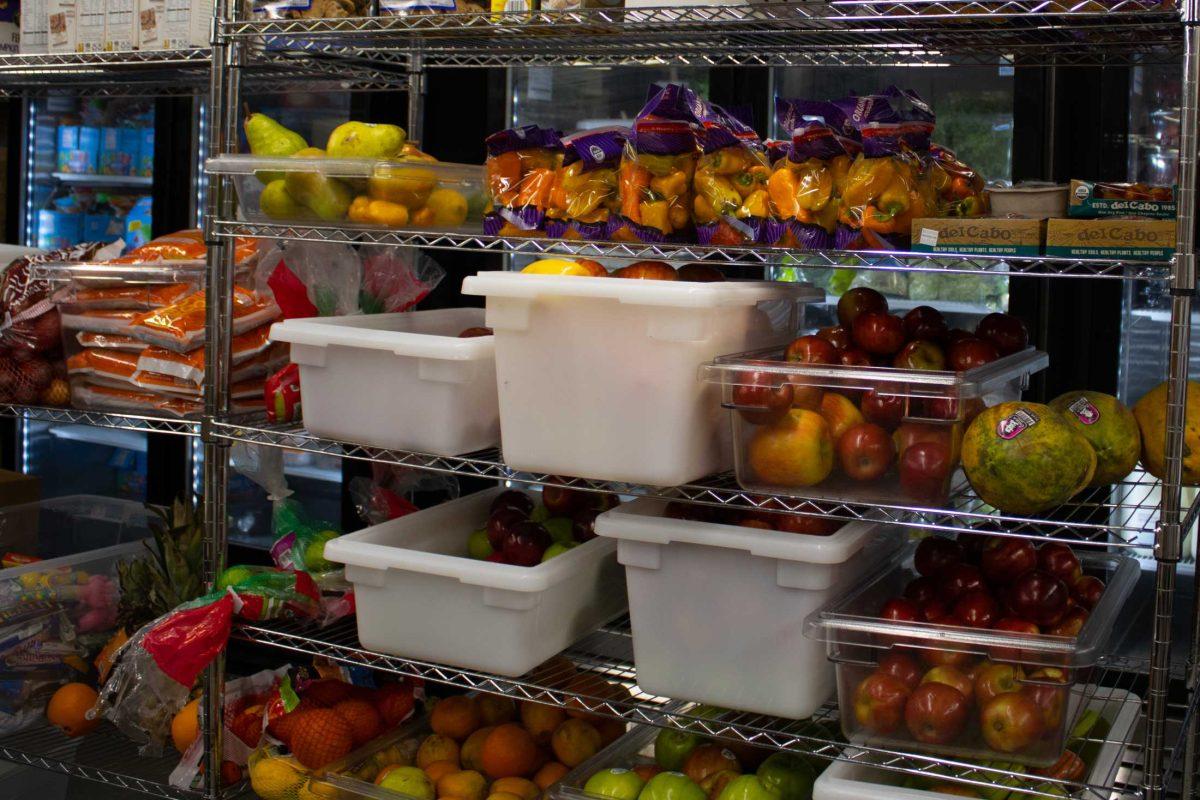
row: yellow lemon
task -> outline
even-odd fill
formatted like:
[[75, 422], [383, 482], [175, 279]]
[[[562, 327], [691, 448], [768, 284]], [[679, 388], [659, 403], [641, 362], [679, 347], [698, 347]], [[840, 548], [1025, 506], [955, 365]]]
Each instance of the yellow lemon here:
[[553, 258], [534, 261], [521, 271], [528, 274], [556, 275], [587, 276], [591, 274], [584, 266], [575, 261]]
[[434, 225], [440, 227], [458, 227], [465, 222], [468, 211], [467, 200], [462, 194], [452, 189], [440, 188], [431, 192], [426, 202], [426, 207], [432, 210], [434, 214]]
[[264, 800], [288, 800], [305, 779], [305, 775], [297, 763], [288, 758], [271, 757], [258, 760], [250, 766], [249, 772], [252, 789]]

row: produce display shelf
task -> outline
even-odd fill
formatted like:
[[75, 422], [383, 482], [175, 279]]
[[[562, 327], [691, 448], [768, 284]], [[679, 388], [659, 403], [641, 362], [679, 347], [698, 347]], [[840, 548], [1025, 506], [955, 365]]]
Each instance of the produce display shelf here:
[[428, 471], [540, 485], [564, 486], [583, 490], [656, 497], [718, 507], [730, 507], [773, 512], [791, 512], [850, 521], [863, 520], [884, 522], [940, 531], [1003, 535], [1038, 540], [1047, 537], [1060, 537], [1073, 542], [1128, 548], [1152, 548], [1158, 512], [1160, 482], [1147, 474], [1135, 471], [1124, 481], [1111, 487], [1089, 489], [1039, 518], [999, 514], [976, 495], [962, 477], [953, 485], [947, 508], [855, 503], [758, 494], [741, 489], [731, 472], [675, 487], [656, 487], [514, 471], [503, 463], [500, 451], [492, 449], [459, 456], [443, 456], [380, 448], [312, 436], [298, 424], [269, 425], [259, 416], [213, 421], [214, 437], [418, 468]]
[[581, 241], [506, 237], [432, 231], [381, 230], [364, 227], [254, 222], [219, 220], [213, 223], [214, 233], [225, 238], [245, 236], [293, 241], [311, 241], [374, 244], [521, 255], [568, 254], [588, 258], [605, 258], [700, 261], [720, 266], [732, 266], [830, 269], [847, 268], [892, 272], [927, 272], [977, 275], [990, 272], [1003, 275], [1072, 278], [1099, 278], [1169, 282], [1174, 262], [1156, 262], [1050, 257], [1011, 257], [980, 255], [950, 255], [888, 251], [844, 250], [798, 251], [780, 247], [752, 247]]
[[[848, 749], [841, 739], [838, 709], [832, 701], [807, 720], [792, 720], [730, 710], [716, 717], [704, 716], [693, 703], [650, 695], [637, 687], [628, 617], [622, 617], [577, 642], [574, 646], [524, 676], [515, 679], [368, 651], [359, 644], [354, 620], [343, 620], [322, 629], [307, 623], [242, 624], [234, 631], [237, 638], [258, 644], [467, 689], [560, 706], [565, 705], [634, 723], [689, 730], [706, 736], [773, 748], [796, 750], [829, 760], [855, 761], [868, 760], [872, 765], [895, 772], [943, 777], [947, 766], [961, 769], [954, 781], [986, 788], [1014, 773], [1005, 770], [966, 764], [954, 760], [873, 747]], [[1088, 685], [1078, 692], [1081, 701], [1098, 708], [1103, 717], [1115, 717], [1116, 704], [1102, 689], [1139, 694], [1147, 663], [1140, 659], [1115, 660], [1093, 674]], [[1031, 797], [1061, 797], [1064, 792], [1082, 800], [1108, 800], [1115, 789], [1129, 796], [1141, 796], [1141, 784], [1123, 780], [1134, 771], [1124, 769], [1114, 772], [1116, 783], [1103, 786], [1051, 779], [1052, 790], [1025, 792]], [[628, 696], [602, 697], [577, 690], [580, 683], [571, 681], [581, 673], [593, 674], [626, 687]], [[1099, 744], [1116, 744], [1127, 754], [1136, 755], [1141, 727], [1135, 724], [1119, 740], [1095, 739]]]
[[196, 421], [146, 415], [56, 407], [0, 404], [0, 416], [17, 417], [25, 420], [69, 424], [81, 424], [116, 429], [177, 434], [191, 436], [198, 436], [200, 423]]
[[756, 3], [734, 6], [654, 8], [597, 8], [549, 11], [316, 19], [253, 19], [222, 23], [220, 33], [232, 39], [267, 39], [273, 48], [286, 47], [386, 60], [395, 52], [418, 45], [427, 66], [585, 65], [668, 64], [708, 66], [907, 66], [948, 64], [1126, 64], [1173, 57], [1180, 52], [1182, 24], [1174, 4], [1157, 6], [1137, 0], [1101, 4], [1084, 2], [1053, 3], [1047, 0], [903, 1], [826, 0], [802, 3]]
[[145, 757], [138, 753], [139, 745], [128, 739], [109, 723], [102, 723], [99, 728], [85, 736], [70, 739], [52, 725], [44, 724], [22, 731], [0, 737], [0, 759], [113, 786], [151, 796], [173, 800], [192, 800], [202, 797], [202, 792], [172, 787], [167, 778], [178, 762], [178, 754], [173, 751], [159, 758]]

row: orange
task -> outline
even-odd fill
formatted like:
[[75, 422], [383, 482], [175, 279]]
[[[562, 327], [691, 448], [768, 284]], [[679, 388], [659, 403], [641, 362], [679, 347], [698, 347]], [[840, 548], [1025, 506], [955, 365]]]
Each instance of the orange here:
[[439, 798], [458, 798], [458, 800], [483, 800], [488, 792], [486, 779], [479, 772], [472, 770], [464, 770], [445, 775], [437, 781], [437, 794]]
[[569, 719], [557, 728], [552, 735], [552, 745], [554, 753], [558, 760], [569, 767], [576, 766], [597, 753], [601, 746], [601, 735], [594, 726], [581, 719]]
[[538, 755], [537, 747], [530, 733], [515, 723], [506, 723], [495, 728], [484, 741], [480, 756], [485, 774], [493, 779], [520, 776], [531, 773], [536, 766]]
[[[588, 706], [594, 706], [598, 705], [597, 701], [620, 699], [628, 699], [628, 691], [624, 686], [608, 681], [596, 674], [583, 673], [575, 676], [567, 684], [567, 692], [581, 695], [589, 699]], [[586, 719], [592, 716], [585, 708], [584, 703], [572, 697], [565, 705], [567, 715], [574, 718]]]
[[556, 706], [551, 706], [530, 702], [521, 702], [520, 707], [520, 718], [525, 728], [539, 744], [548, 744], [555, 729], [566, 720], [567, 716], [563, 709]]
[[520, 796], [504, 792], [495, 793], [489, 794], [486, 800], [524, 800]]
[[435, 761], [423, 769], [435, 785], [441, 778], [460, 771], [458, 764], [452, 761], [444, 760], [440, 761]]
[[453, 739], [439, 734], [431, 734], [419, 746], [416, 756], [416, 766], [424, 770], [431, 764], [438, 761], [449, 761], [455, 764], [459, 763], [460, 750], [458, 745]]
[[530, 683], [541, 685], [560, 685], [563, 681], [576, 673], [577, 669], [572, 661], [560, 655], [551, 658], [532, 670], [527, 678]]
[[[99, 719], [88, 719], [86, 714], [97, 702], [98, 694], [91, 686], [80, 683], [69, 683], [60, 687], [51, 698], [47, 705], [45, 713], [50, 723], [60, 728], [67, 736], [74, 737], [88, 733], [99, 724]], [[192, 716], [191, 739], [186, 744], [195, 739], [198, 734], [198, 727], [196, 723], [196, 711], [193, 707]], [[173, 721], [171, 734], [175, 735], [175, 725]], [[197, 702], [193, 701], [190, 705], [195, 706]]]
[[519, 777], [506, 777], [494, 781], [490, 788], [490, 793], [494, 794], [501, 793], [510, 793], [527, 800], [537, 800], [541, 792], [537, 785], [532, 781]]
[[184, 753], [199, 736], [198, 708], [200, 701], [198, 697], [186, 704], [173, 718], [171, 728], [172, 739], [175, 747], [180, 753]]
[[475, 704], [480, 716], [481, 724], [485, 726], [492, 726], [516, 720], [517, 714], [516, 705], [511, 698], [493, 695], [480, 695], [475, 698]]
[[626, 733], [626, 724], [621, 720], [612, 718], [598, 717], [589, 721], [597, 730], [600, 734], [601, 738], [601, 747], [605, 747]]
[[351, 752], [354, 744], [352, 727], [344, 718], [332, 709], [318, 708], [302, 712], [292, 724], [290, 749], [298, 761], [308, 769], [319, 769], [342, 758]]
[[430, 727], [436, 733], [461, 742], [481, 725], [481, 718], [473, 698], [465, 696], [451, 696], [438, 701], [434, 706], [430, 715]]
[[539, 769], [533, 778], [533, 782], [543, 791], [547, 790], [550, 786], [563, 778], [569, 770], [566, 766], [558, 762], [549, 762]]
[[494, 726], [488, 726], [479, 729], [470, 735], [462, 745], [460, 753], [460, 760], [463, 768], [467, 770], [483, 771], [480, 755], [483, 744], [489, 734], [494, 730]]

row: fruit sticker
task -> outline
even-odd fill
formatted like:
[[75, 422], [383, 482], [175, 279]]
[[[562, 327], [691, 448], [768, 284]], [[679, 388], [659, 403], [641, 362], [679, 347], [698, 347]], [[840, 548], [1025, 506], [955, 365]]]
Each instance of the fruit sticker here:
[[1099, 421], [1100, 417], [1100, 413], [1096, 406], [1091, 403], [1086, 396], [1082, 395], [1068, 406], [1068, 410], [1075, 415], [1080, 422], [1085, 425], [1092, 425]]
[[1039, 418], [1030, 411], [1024, 408], [1019, 408], [1007, 417], [1002, 419], [997, 423], [996, 432], [999, 437], [1006, 440], [1012, 440], [1039, 422]]

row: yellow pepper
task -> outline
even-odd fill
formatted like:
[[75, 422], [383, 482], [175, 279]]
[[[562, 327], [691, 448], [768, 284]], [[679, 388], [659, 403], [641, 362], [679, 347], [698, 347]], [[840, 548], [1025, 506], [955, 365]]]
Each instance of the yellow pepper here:
[[360, 195], [353, 200], [347, 211], [347, 219], [353, 222], [366, 223], [371, 221], [368, 216], [368, 210], [370, 198], [364, 195]]
[[710, 223], [716, 221], [718, 216], [715, 211], [703, 194], [698, 193], [694, 198], [693, 203], [694, 216], [696, 221], [702, 223]]
[[664, 199], [669, 199], [683, 197], [687, 191], [687, 175], [681, 171], [675, 171], [665, 176], [652, 178], [650, 182], [650, 189]]
[[741, 218], [754, 217], [764, 218], [769, 216], [768, 209], [768, 192], [764, 189], [759, 189], [748, 196], [738, 213], [737, 216]]
[[714, 210], [720, 215], [733, 213], [741, 204], [742, 198], [729, 179], [708, 173], [697, 173], [694, 182], [697, 193], [705, 196]]
[[671, 229], [668, 216], [669, 210], [669, 204], [664, 200], [640, 203], [641, 225], [657, 229], [663, 233], [670, 233]]
[[867, 159], [860, 155], [850, 168], [842, 195], [844, 202], [851, 207], [865, 206], [882, 193], [896, 178], [896, 164], [892, 158], [877, 158]]
[[842, 195], [848, 178], [849, 169], [853, 162], [849, 155], [838, 155], [826, 162], [833, 177], [834, 183], [834, 191], [840, 196]]
[[787, 161], [781, 161], [767, 180], [767, 189], [775, 214], [782, 219], [796, 218], [799, 208], [797, 200], [798, 186], [796, 176]]
[[797, 201], [800, 208], [808, 211], [819, 212], [828, 204], [833, 192], [833, 175], [820, 161], [810, 160], [803, 165], [804, 169], [797, 192]]
[[668, 213], [668, 220], [673, 230], [680, 230], [686, 227], [690, 221], [689, 213], [685, 205], [678, 203], [671, 203]]
[[878, 195], [878, 199], [875, 205], [884, 213], [894, 216], [902, 214], [908, 210], [911, 204], [909, 193], [909, 187], [913, 185], [900, 176], [896, 176]]

